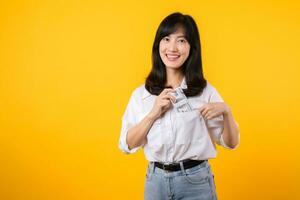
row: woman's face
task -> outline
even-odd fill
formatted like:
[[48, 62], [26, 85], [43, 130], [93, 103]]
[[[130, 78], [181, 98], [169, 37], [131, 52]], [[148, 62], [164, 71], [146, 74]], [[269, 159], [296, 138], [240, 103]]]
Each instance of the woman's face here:
[[160, 41], [159, 48], [160, 57], [167, 68], [174, 69], [179, 69], [183, 64], [186, 60], [188, 58], [190, 49], [190, 45], [184, 36], [184, 32], [182, 28], [178, 28], [176, 32], [169, 35], [165, 37]]

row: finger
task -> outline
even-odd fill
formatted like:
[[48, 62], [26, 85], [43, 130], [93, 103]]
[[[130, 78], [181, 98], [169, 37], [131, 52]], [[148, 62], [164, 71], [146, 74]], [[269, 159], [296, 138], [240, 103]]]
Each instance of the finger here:
[[213, 109], [212, 111], [211, 109], [207, 111], [204, 115], [204, 116], [207, 120], [209, 116], [210, 117], [213, 113]]
[[163, 106], [162, 107], [162, 111], [164, 112], [170, 109], [170, 107], [171, 103], [169, 103], [171, 102], [167, 103]]
[[162, 100], [162, 101], [161, 105], [164, 106], [170, 105], [171, 104], [169, 100]]
[[169, 111], [170, 105], [167, 106], [163, 107], [162, 110], [163, 113], [167, 111], [168, 109]]
[[207, 107], [203, 109], [201, 113], [202, 116], [206, 116], [210, 109], [211, 108]]
[[173, 90], [175, 89], [167, 88], [165, 89], [161, 92], [161, 95], [164, 95], [168, 93], [169, 92], [175, 91]]
[[210, 112], [207, 116], [206, 118], [209, 119], [211, 119], [217, 116], [215, 115], [218, 113], [214, 112]]
[[201, 115], [202, 115], [202, 114], [206, 108], [204, 107], [202, 107], [198, 109]]
[[209, 115], [209, 117], [208, 115], [205, 119], [209, 120], [213, 118]]
[[201, 115], [206, 119], [207, 119], [208, 113], [207, 112], [203, 114]]
[[166, 95], [162, 95], [162, 99], [173, 99], [173, 96], [170, 94], [164, 94]]
[[204, 113], [203, 114], [207, 113], [209, 110], [213, 110], [215, 108], [210, 104], [206, 104], [206, 105], [203, 111]]
[[163, 96], [162, 99], [168, 99], [172, 101], [172, 102], [176, 102], [176, 98], [173, 96], [169, 94], [167, 94]]
[[211, 118], [214, 118], [220, 116], [222, 113], [219, 111], [217, 110], [210, 113]]
[[208, 108], [208, 104], [205, 104], [203, 105], [199, 108], [199, 110], [202, 114], [202, 111]]

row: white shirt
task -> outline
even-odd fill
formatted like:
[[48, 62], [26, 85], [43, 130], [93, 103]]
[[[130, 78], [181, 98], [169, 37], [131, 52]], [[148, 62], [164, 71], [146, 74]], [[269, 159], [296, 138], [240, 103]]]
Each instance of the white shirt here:
[[[205, 120], [202, 116], [196, 109], [200, 108], [204, 103], [211, 102], [223, 102], [222, 98], [217, 91], [211, 84], [207, 82], [207, 85], [201, 94], [193, 97], [188, 97], [188, 101], [193, 106], [193, 111], [178, 113], [173, 106], [154, 122], [147, 135], [147, 143], [140, 146], [129, 150], [126, 142], [126, 138], [128, 130], [129, 129], [141, 121], [152, 109], [157, 96], [149, 93], [145, 88], [144, 84], [135, 89], [132, 93], [124, 114], [122, 118], [122, 126], [119, 141], [119, 147], [124, 153], [129, 154], [136, 152], [138, 149], [143, 148], [145, 156], [148, 161], [155, 161], [167, 163], [178, 162], [186, 159], [203, 160], [217, 157], [216, 156], [216, 144], [223, 146], [225, 148], [232, 149], [225, 144], [222, 136], [223, 126], [223, 116], [221, 115], [210, 120]], [[187, 88], [185, 77], [179, 86], [183, 89]]]

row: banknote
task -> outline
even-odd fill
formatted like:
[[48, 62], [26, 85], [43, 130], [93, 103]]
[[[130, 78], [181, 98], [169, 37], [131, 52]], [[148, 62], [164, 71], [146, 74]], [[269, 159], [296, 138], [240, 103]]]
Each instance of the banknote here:
[[174, 107], [175, 108], [177, 112], [187, 112], [192, 111], [192, 107], [189, 102], [187, 97], [185, 95], [181, 87], [177, 87], [174, 91], [174, 92], [169, 93], [172, 95], [176, 98], [176, 102], [172, 102]]

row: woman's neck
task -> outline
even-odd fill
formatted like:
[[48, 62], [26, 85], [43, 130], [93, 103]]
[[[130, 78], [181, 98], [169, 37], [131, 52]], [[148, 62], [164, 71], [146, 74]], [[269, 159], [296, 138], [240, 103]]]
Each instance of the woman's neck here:
[[181, 83], [184, 77], [184, 76], [181, 72], [181, 71], [170, 70], [168, 71], [167, 72], [167, 81], [166, 85], [169, 86], [170, 86], [174, 89], [180, 86]]

